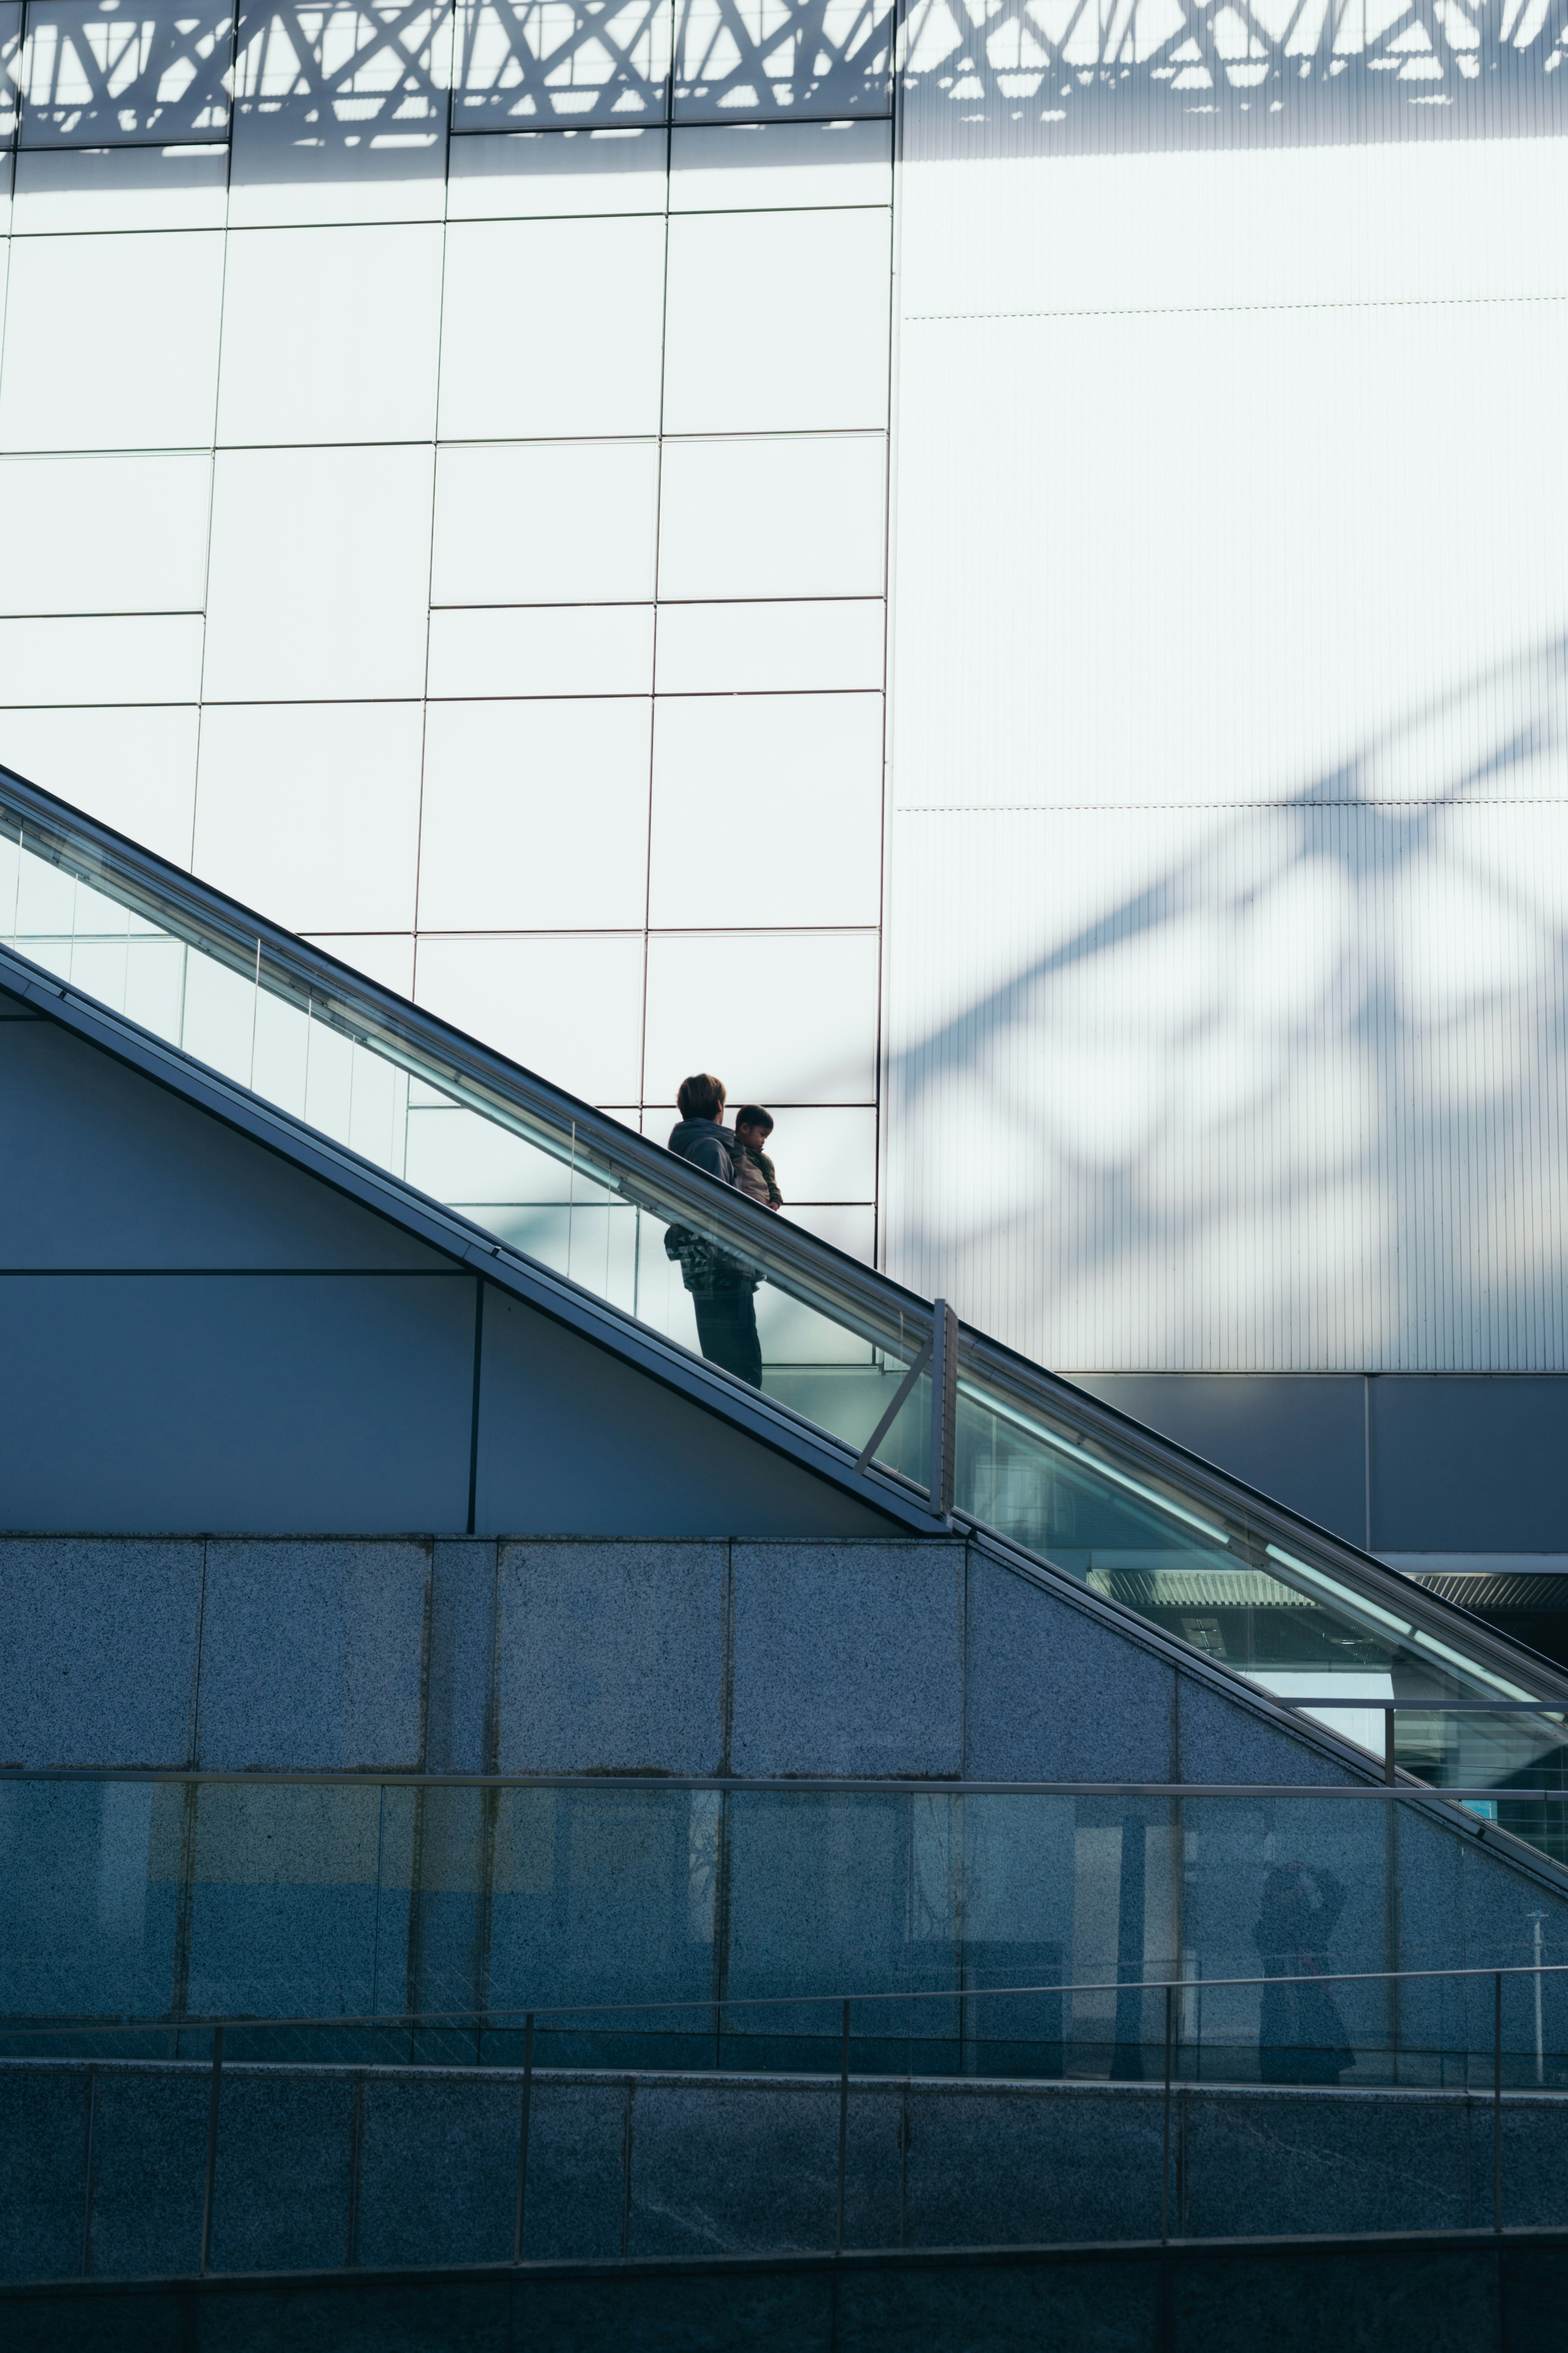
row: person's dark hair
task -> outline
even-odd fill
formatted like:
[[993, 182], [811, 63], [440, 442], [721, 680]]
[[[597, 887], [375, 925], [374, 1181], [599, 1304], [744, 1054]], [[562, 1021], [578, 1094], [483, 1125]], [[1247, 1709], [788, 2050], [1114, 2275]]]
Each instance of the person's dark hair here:
[[733, 1124], [738, 1128], [742, 1125], [759, 1128], [765, 1134], [771, 1133], [774, 1124], [772, 1116], [764, 1108], [752, 1104], [747, 1104], [737, 1110], [733, 1116]]
[[725, 1090], [722, 1081], [710, 1073], [698, 1073], [684, 1079], [678, 1091], [678, 1106], [683, 1117], [690, 1119], [718, 1119], [725, 1103]]

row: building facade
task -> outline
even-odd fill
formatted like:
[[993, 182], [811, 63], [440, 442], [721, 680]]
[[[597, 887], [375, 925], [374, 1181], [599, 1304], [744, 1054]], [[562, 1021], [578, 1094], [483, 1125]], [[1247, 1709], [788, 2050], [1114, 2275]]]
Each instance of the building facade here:
[[1550, 1464], [1568, 1429], [1563, 1396], [1565, 497], [1552, 425], [1564, 364], [1563, 0], [1302, 7], [921, 0], [899, 21], [877, 1], [220, 5], [0, 0], [9, 238], [0, 381], [0, 758], [621, 1117], [662, 1134], [679, 1076], [704, 1064], [776, 1109], [784, 1187], [801, 1221], [1411, 1566], [1568, 1560]]

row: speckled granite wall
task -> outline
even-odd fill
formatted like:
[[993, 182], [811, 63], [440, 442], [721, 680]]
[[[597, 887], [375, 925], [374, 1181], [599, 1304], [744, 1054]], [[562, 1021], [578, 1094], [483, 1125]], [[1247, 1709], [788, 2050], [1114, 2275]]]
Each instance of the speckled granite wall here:
[[1147, 1628], [1066, 1583], [1052, 1588], [1012, 1570], [978, 1542], [904, 1538], [821, 1541], [542, 1539], [16, 1537], [0, 1538], [0, 1767], [818, 1776], [1305, 1783], [1353, 1778], [1309, 1729], [1284, 1731], [1215, 1682], [1178, 1671]]

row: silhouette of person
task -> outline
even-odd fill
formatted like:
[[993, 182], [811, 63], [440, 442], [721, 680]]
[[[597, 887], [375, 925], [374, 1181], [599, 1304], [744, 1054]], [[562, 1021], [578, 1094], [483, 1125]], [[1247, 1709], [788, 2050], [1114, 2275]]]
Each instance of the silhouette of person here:
[[1253, 1932], [1269, 1981], [1263, 1989], [1259, 2029], [1260, 2077], [1273, 2083], [1336, 2083], [1355, 2060], [1341, 2014], [1327, 1985], [1313, 1981], [1327, 1973], [1329, 1943], [1346, 1900], [1345, 1887], [1331, 1873], [1296, 1862], [1268, 1868], [1263, 1884], [1259, 1916]]

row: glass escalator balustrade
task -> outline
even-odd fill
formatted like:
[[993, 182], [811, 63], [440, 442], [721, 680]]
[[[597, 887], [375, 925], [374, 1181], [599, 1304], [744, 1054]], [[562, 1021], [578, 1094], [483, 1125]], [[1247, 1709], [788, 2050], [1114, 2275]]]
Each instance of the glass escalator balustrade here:
[[1259, 1514], [1219, 1512], [1105, 1454], [1100, 1440], [960, 1378], [957, 1443], [959, 1506], [1282, 1698], [1346, 1701], [1302, 1712], [1375, 1755], [1384, 1754], [1384, 1702], [1396, 1702], [1396, 1762], [1436, 1787], [1563, 1787], [1564, 1717], [1510, 1713], [1507, 1704], [1559, 1696], [1555, 1680], [1512, 1673], [1347, 1582], [1346, 1577], [1277, 1543]]
[[[58, 840], [32, 835], [19, 814], [0, 836], [0, 934], [32, 961], [475, 1223], [504, 1242], [695, 1353], [699, 1345], [690, 1297], [667, 1237], [695, 1229], [753, 1278], [767, 1394], [858, 1448], [869, 1437], [926, 1335], [926, 1317], [826, 1306], [783, 1266], [741, 1249], [723, 1219], [705, 1219], [660, 1183], [657, 1156], [626, 1136], [638, 1165], [618, 1164], [603, 1150], [604, 1120], [586, 1136], [569, 1113], [504, 1097], [476, 1073], [440, 1064], [350, 1001], [353, 984], [328, 994], [282, 963], [272, 942], [251, 944], [207, 932], [186, 910], [149, 904], [146, 890], [110, 872], [100, 853], [85, 871]], [[929, 1384], [921, 1381], [880, 1450], [889, 1466], [923, 1482]], [[742, 1239], [755, 1248], [758, 1214], [742, 1208]]]
[[[705, 1186], [638, 1138], [269, 929], [255, 939], [243, 912], [0, 773], [0, 934], [25, 957], [694, 1354], [698, 1336], [674, 1238], [695, 1231], [753, 1280], [766, 1395], [856, 1451], [867, 1443], [931, 1333], [929, 1305], [792, 1232], [747, 1202]], [[1519, 1788], [1563, 1786], [1564, 1717], [1487, 1713], [1478, 1703], [1564, 1699], [1568, 1685], [1544, 1666], [1478, 1635], [1414, 1590], [1408, 1615], [1363, 1588], [1341, 1552], [1312, 1561], [1310, 1535], [1214, 1475], [1201, 1489], [1152, 1440], [1140, 1451], [1073, 1390], [965, 1333], [960, 1337], [955, 1506], [1277, 1695], [1336, 1702], [1308, 1712], [1381, 1758], [1385, 1700], [1405, 1703], [1396, 1718], [1398, 1763], [1437, 1787]], [[922, 1373], [877, 1449], [877, 1464], [923, 1491], [928, 1476], [930, 1381]], [[1554, 1810], [1502, 1802], [1501, 1819], [1555, 1852]]]

